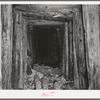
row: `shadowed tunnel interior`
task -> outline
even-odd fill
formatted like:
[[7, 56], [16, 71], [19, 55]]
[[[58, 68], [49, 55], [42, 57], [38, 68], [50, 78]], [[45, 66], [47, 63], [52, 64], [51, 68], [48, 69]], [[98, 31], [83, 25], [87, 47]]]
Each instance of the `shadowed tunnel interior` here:
[[28, 26], [32, 28], [30, 29], [29, 30], [31, 35], [30, 39], [31, 37], [32, 47], [31, 47], [32, 49], [33, 63], [37, 63], [41, 65], [42, 64], [47, 65], [53, 67], [59, 67], [62, 61], [62, 41], [63, 43], [62, 39], [63, 41], [61, 34], [62, 34], [61, 32], [62, 30], [60, 24], [59, 26], [55, 25], [50, 25], [52, 26], [47, 25], [41, 26], [42, 25], [38, 26]]

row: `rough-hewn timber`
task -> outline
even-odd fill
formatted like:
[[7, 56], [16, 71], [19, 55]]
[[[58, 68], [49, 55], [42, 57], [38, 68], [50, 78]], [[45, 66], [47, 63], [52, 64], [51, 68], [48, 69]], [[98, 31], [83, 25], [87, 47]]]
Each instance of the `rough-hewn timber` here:
[[89, 85], [89, 89], [100, 89], [100, 37], [99, 33], [100, 35], [99, 28], [99, 6], [97, 5], [84, 5], [83, 7], [82, 5], [83, 11], [83, 19], [85, 32], [86, 48], [87, 46], [86, 50], [87, 62], [88, 73]]
[[67, 21], [64, 25], [64, 36], [63, 40], [64, 38], [63, 49], [63, 61], [62, 59], [63, 62], [62, 67], [63, 65], [62, 70], [62, 71], [68, 81], [68, 68], [69, 70], [68, 66], [69, 62], [68, 64], [69, 59], [67, 58], [69, 58], [68, 53], [68, 25]]
[[11, 82], [12, 84], [11, 80], [12, 74], [11, 76], [12, 72], [12, 47], [13, 41], [12, 43], [13, 31], [13, 20], [12, 9], [12, 5], [2, 5], [1, 8], [2, 6], [1, 10], [2, 10], [1, 14], [2, 20], [2, 43], [1, 41], [2, 45], [2, 77], [3, 75], [2, 82], [2, 88], [5, 89], [11, 89]]

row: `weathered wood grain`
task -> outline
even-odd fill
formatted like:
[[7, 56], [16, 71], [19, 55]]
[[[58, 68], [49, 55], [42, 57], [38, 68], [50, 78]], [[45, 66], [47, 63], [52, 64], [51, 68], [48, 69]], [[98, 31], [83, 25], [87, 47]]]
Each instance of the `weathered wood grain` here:
[[12, 9], [12, 5], [2, 5], [1, 7], [2, 13], [1, 11], [2, 23], [2, 43], [1, 41], [2, 45], [2, 77], [3, 75], [2, 82], [2, 88], [5, 89], [11, 89], [12, 83], [11, 85], [12, 81], [11, 83], [12, 71], [12, 45], [13, 41], [12, 43], [13, 31], [13, 16]]
[[12, 77], [13, 83], [13, 87], [14, 89], [23, 88], [23, 86], [24, 78], [26, 77], [27, 63], [27, 36], [26, 32], [27, 32], [26, 22], [22, 16], [21, 12], [15, 11], [14, 14], [15, 18], [14, 16], [14, 39], [13, 44], [14, 42], [13, 49], [13, 71], [12, 75], [13, 79]]
[[[74, 9], [79, 9], [80, 7], [80, 5], [22, 5], [24, 6], [19, 5], [15, 6], [17, 5], [14, 5], [16, 9], [17, 10], [23, 12], [23, 13], [28, 19], [29, 17], [32, 18], [33, 17], [34, 19], [36, 15], [38, 19], [41, 18], [46, 19], [44, 18], [48, 19], [52, 19], [50, 18], [54, 19], [52, 18], [57, 19], [59, 20], [60, 17], [60, 21], [62, 18], [62, 20], [66, 20], [68, 17], [68, 19], [72, 18], [73, 14], [74, 13], [72, 13]], [[57, 17], [58, 15], [58, 19]]]
[[83, 10], [83, 19], [85, 31], [86, 45], [87, 49], [86, 47], [87, 51], [87, 61], [88, 73], [89, 85], [89, 89], [96, 89], [98, 88], [99, 90], [100, 86], [100, 73], [99, 75], [100, 71], [100, 37], [99, 33], [100, 35], [99, 28], [99, 6], [97, 5], [84, 5], [82, 6]]
[[84, 38], [83, 27], [82, 22], [82, 18], [81, 9], [78, 16], [79, 16], [78, 26], [78, 30], [77, 35], [78, 46], [77, 51], [78, 49], [78, 56], [77, 54], [78, 58], [78, 63], [79, 73], [79, 77], [80, 89], [87, 89], [88, 87], [88, 79], [87, 72], [87, 68], [85, 60], [85, 55], [86, 57], [85, 53], [85, 49]]
[[[22, 35], [22, 52], [23, 64], [23, 68], [22, 66], [23, 70], [22, 68], [23, 74], [22, 78], [23, 80], [26, 79], [27, 75], [26, 73], [27, 71], [27, 66], [28, 68], [27, 63], [27, 35], [28, 35], [27, 31], [28, 33], [27, 28], [27, 21], [23, 16], [23, 20], [22, 23], [23, 21], [22, 30], [23, 28]], [[30, 64], [30, 66], [31, 66], [31, 65]], [[20, 80], [21, 80], [21, 79], [20, 78]], [[22, 84], [23, 84], [23, 83], [22, 82]]]
[[73, 22], [73, 58], [74, 56], [73, 60], [74, 58], [73, 64], [74, 62], [74, 87], [78, 89], [79, 89], [79, 78], [78, 69], [78, 65], [77, 58], [78, 60], [77, 55], [77, 39], [78, 25], [78, 21], [79, 17], [78, 19], [78, 13], [76, 12], [74, 13]]
[[68, 68], [69, 75], [68, 76], [69, 80], [73, 81], [73, 72], [74, 74], [73, 69], [74, 69], [73, 66], [73, 27], [72, 29], [73, 25], [71, 20], [68, 24], [68, 54], [69, 58], [67, 59], [69, 59], [68, 64], [69, 62], [68, 66], [69, 64], [69, 70]]
[[[85, 39], [84, 34], [83, 27], [83, 23], [82, 19], [83, 19], [81, 12], [81, 9], [80, 11], [76, 11], [76, 13], [74, 13], [73, 22], [73, 39], [75, 43], [73, 43], [73, 47], [75, 45], [74, 49], [76, 52], [76, 58], [77, 60], [74, 59], [74, 61], [77, 61], [74, 63], [74, 65], [75, 69], [74, 70], [74, 74], [75, 72], [74, 78], [77, 79], [77, 84], [78, 82], [79, 89], [87, 89], [88, 87], [88, 79], [87, 70], [86, 59], [86, 55], [85, 51], [86, 53], [85, 46], [85, 41], [84, 37]], [[76, 47], [76, 51], [75, 49]], [[77, 63], [76, 65], [75, 63], [76, 63]], [[75, 67], [75, 65], [77, 66]]]
[[20, 60], [21, 60], [21, 54], [22, 50], [21, 46], [22, 44], [21, 40], [22, 36], [22, 27], [21, 26], [22, 22], [21, 24], [22, 17], [21, 16], [21, 12], [19, 12], [15, 11], [14, 14], [15, 18], [14, 19], [14, 38], [13, 53], [13, 87], [14, 89], [18, 89], [19, 82], [21, 73], [20, 74], [20, 70], [21, 72], [20, 67], [22, 67], [21, 63], [22, 64]]
[[67, 21], [64, 25], [64, 36], [63, 40], [64, 38], [63, 49], [63, 61], [62, 59], [63, 63], [62, 72], [65, 76], [68, 81], [68, 72], [69, 68], [67, 67], [69, 67], [68, 63], [69, 65], [68, 61], [69, 62], [68, 49], [68, 24]]

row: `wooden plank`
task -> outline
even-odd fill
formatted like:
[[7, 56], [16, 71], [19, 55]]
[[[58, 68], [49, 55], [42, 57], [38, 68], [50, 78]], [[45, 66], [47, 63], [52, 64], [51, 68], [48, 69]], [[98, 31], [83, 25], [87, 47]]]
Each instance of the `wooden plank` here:
[[82, 18], [83, 20], [82, 14], [83, 13], [79, 12], [79, 17], [78, 26], [79, 24], [78, 31], [79, 29], [78, 38], [78, 42], [79, 50], [78, 55], [78, 59], [79, 73], [79, 77], [80, 81], [79, 79], [80, 85], [80, 89], [88, 89], [88, 80], [87, 69], [86, 63], [86, 59], [85, 55], [86, 57], [85, 52], [85, 43], [84, 45], [85, 42], [84, 37], [85, 39], [83, 29]]
[[52, 26], [57, 25], [62, 25], [63, 23], [64, 22], [54, 21], [42, 20], [29, 20], [27, 24], [30, 25], [40, 26], [43, 25], [54, 25]]
[[27, 21], [25, 21], [25, 19], [23, 17], [21, 11], [20, 14], [20, 25], [21, 23], [20, 29], [21, 27], [20, 32], [21, 30], [20, 37], [21, 35], [20, 42], [21, 47], [20, 50], [20, 73], [19, 80], [19, 84], [18, 88], [19, 88], [23, 89], [24, 85], [24, 81], [26, 78], [27, 71], [26, 73], [27, 69], [27, 39], [26, 41], [27, 35], [27, 29], [26, 25]]
[[[54, 12], [61, 12], [62, 10], [64, 13], [72, 11], [74, 8], [80, 8], [80, 5], [75, 5], [77, 4], [73, 5], [62, 5], [64, 4], [58, 5], [36, 5], [30, 4], [32, 5], [14, 5], [16, 9], [16, 10], [24, 12], [29, 12], [29, 11], [34, 13], [35, 12], [36, 13], [37, 12], [41, 13], [42, 12], [48, 13], [49, 11], [49, 13]], [[59, 8], [59, 11], [58, 10]], [[68, 10], [65, 10], [66, 9]], [[64, 10], [65, 11], [63, 11], [63, 10]]]
[[77, 58], [78, 60], [77, 55], [78, 50], [77, 52], [78, 48], [77, 45], [78, 47], [77, 42], [77, 37], [78, 27], [77, 29], [78, 25], [78, 19], [79, 21], [78, 17], [78, 13], [76, 12], [74, 13], [73, 22], [73, 55], [74, 59], [73, 57], [74, 61], [73, 64], [74, 62], [74, 87], [78, 89], [79, 89], [79, 78], [78, 69], [78, 65]]
[[13, 30], [13, 21], [12, 10], [12, 6], [10, 5], [2, 5], [1, 8], [2, 6], [1, 10], [2, 20], [2, 77], [3, 75], [2, 82], [2, 88], [5, 89], [11, 89], [12, 84], [10, 83], [12, 83], [11, 79], [12, 67], [12, 44]]
[[[28, 33], [27, 28], [27, 20], [23, 18], [23, 30], [22, 37], [23, 35], [22, 42], [22, 51], [23, 65], [23, 83], [24, 81], [27, 77], [27, 31]], [[24, 86], [24, 83], [23, 84]]]
[[86, 58], [87, 62], [88, 71], [89, 85], [89, 89], [100, 89], [100, 37], [99, 33], [100, 35], [99, 30], [99, 5], [84, 5], [82, 6], [83, 10], [83, 19], [85, 32], [86, 44], [86, 48], [87, 46], [86, 51], [87, 49], [86, 53], [87, 57], [86, 56], [87, 60]]
[[77, 67], [78, 71], [77, 71], [79, 78], [79, 88], [82, 89], [87, 89], [88, 87], [88, 79], [87, 72], [87, 68], [85, 60], [85, 54], [84, 45], [85, 47], [84, 42], [84, 36], [83, 31], [82, 20], [82, 16], [80, 12], [78, 10], [75, 15], [77, 27], [76, 28], [76, 34], [75, 32], [76, 36], [76, 41], [75, 39], [76, 43], [76, 52], [77, 56], [76, 54], [77, 58]]
[[14, 23], [14, 39], [13, 52], [13, 77], [12, 75], [13, 79], [13, 87], [14, 89], [18, 89], [19, 81], [20, 74], [20, 70], [21, 62], [20, 63], [21, 56], [20, 52], [21, 48], [21, 35], [22, 37], [21, 32], [22, 32], [21, 25], [20, 21], [21, 17], [19, 12], [15, 11], [14, 14], [15, 14], [14, 18], [15, 16]]
[[[19, 38], [19, 41], [15, 41], [20, 43], [18, 43], [20, 48], [19, 49], [20, 56], [19, 61], [20, 65], [18, 66], [19, 68], [18, 67], [19, 71], [18, 69], [19, 73], [19, 78], [18, 82], [19, 80], [18, 87], [18, 88], [22, 89], [23, 87], [23, 81], [24, 83], [23, 78], [23, 58], [24, 60], [23, 55], [23, 32], [24, 34], [23, 25], [24, 25], [22, 15], [20, 11], [19, 14], [19, 19], [18, 20], [20, 24], [19, 25], [19, 30], [17, 31], [20, 31], [18, 38]], [[19, 37], [20, 35], [20, 39]]]
[[[85, 46], [84, 42], [85, 44], [83, 29], [82, 20], [82, 16], [80, 12], [78, 11], [76, 11], [74, 15], [73, 22], [73, 32], [74, 30], [73, 35], [73, 39], [75, 43], [73, 44], [75, 45], [74, 50], [76, 47], [76, 60], [77, 58], [76, 62], [74, 63], [74, 67], [75, 69], [74, 70], [74, 75], [75, 73], [74, 77], [74, 81], [76, 81], [75, 79], [77, 79], [77, 81], [76, 83], [78, 83], [78, 88], [83, 89], [87, 89], [88, 87], [88, 81], [87, 68], [86, 63], [85, 50]], [[75, 67], [75, 64], [76, 63], [77, 63], [77, 66]], [[74, 60], [75, 62], [75, 58]]]
[[12, 69], [13, 71], [12, 76], [13, 84], [13, 88], [16, 89], [22, 89], [23, 87], [24, 77], [26, 74], [26, 72], [24, 72], [27, 65], [26, 62], [27, 64], [27, 53], [26, 55], [27, 44], [26, 40], [27, 36], [26, 31], [27, 33], [26, 28], [27, 30], [25, 22], [22, 16], [22, 13], [17, 11], [15, 11], [14, 14], [14, 19], [15, 17], [14, 22], [14, 39], [13, 43], [14, 41], [13, 50], [13, 69]]
[[72, 22], [71, 20], [68, 24], [68, 45], [69, 51], [68, 49], [69, 53], [68, 52], [69, 56], [69, 63], [68, 61], [69, 65], [69, 76], [68, 74], [69, 80], [73, 81], [73, 75], [74, 77], [73, 72], [74, 74], [73, 69], [73, 32], [72, 34], [73, 30], [72, 26], [73, 28]]
[[68, 57], [69, 59], [68, 54], [68, 25], [67, 21], [64, 25], [64, 38], [63, 51], [63, 67], [62, 72], [65, 76], [67, 81], [68, 79]]
[[[29, 20], [37, 20], [37, 19], [41, 20], [45, 19], [43, 20], [54, 21], [65, 22], [72, 19], [72, 17], [70, 18], [68, 17], [67, 19], [65, 15], [64, 19], [63, 17], [58, 17], [56, 18], [55, 16], [55, 18], [51, 16], [45, 16], [37, 15], [33, 13], [31, 14], [28, 13], [24, 15], [25, 18]], [[58, 14], [58, 16], [59, 16], [59, 15]]]

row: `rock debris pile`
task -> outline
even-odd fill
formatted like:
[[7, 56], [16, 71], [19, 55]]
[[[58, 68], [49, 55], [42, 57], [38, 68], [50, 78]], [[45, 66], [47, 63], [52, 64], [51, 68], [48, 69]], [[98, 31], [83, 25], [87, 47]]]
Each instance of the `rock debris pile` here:
[[66, 81], [63, 75], [61, 75], [61, 70], [58, 68], [54, 68], [47, 66], [35, 64], [33, 65], [33, 69], [31, 69], [32, 73], [29, 75], [27, 75], [27, 77], [24, 82], [24, 89], [37, 90], [63, 90], [74, 89], [73, 86], [73, 82], [71, 81]]

